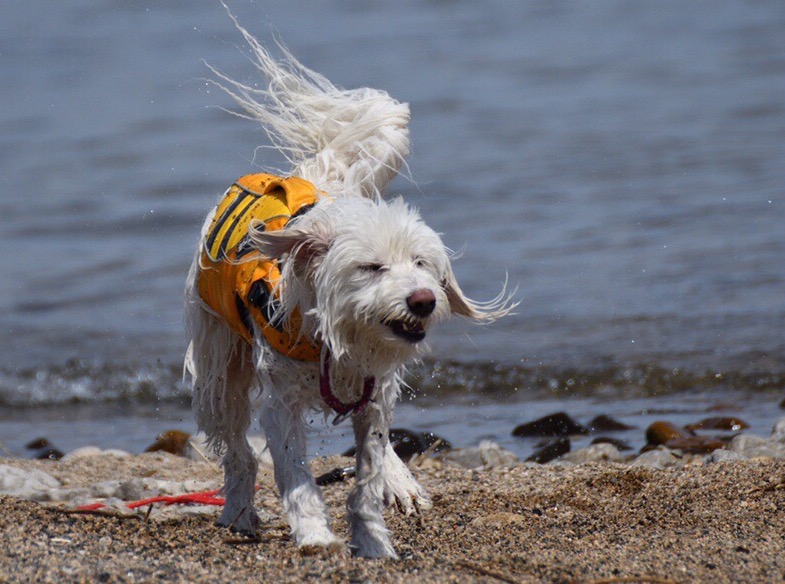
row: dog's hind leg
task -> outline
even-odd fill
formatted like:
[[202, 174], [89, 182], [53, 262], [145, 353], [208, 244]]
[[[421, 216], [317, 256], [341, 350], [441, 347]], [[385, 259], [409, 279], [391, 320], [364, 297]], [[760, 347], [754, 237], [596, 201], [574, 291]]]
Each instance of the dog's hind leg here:
[[254, 371], [248, 350], [243, 342], [239, 353], [233, 355], [228, 371], [224, 407], [227, 418], [223, 419], [220, 428], [214, 429], [211, 436], [208, 432], [208, 437], [220, 440], [226, 446], [222, 462], [225, 476], [224, 491], [226, 502], [218, 523], [240, 533], [254, 534], [259, 526], [259, 518], [254, 507], [253, 501], [258, 469], [258, 461], [247, 439], [247, 433], [251, 420], [250, 392], [254, 377]]
[[342, 548], [343, 544], [330, 530], [326, 507], [321, 492], [309, 470], [306, 461], [306, 442], [305, 431], [302, 415], [302, 406], [297, 399], [295, 390], [281, 393], [275, 391], [282, 386], [265, 388], [261, 413], [261, 424], [266, 434], [268, 447], [273, 458], [275, 479], [282, 498], [282, 505], [288, 520], [293, 538], [300, 547], [313, 546], [335, 549]]
[[188, 320], [192, 340], [186, 363], [187, 372], [191, 375], [193, 387], [193, 406], [198, 427], [206, 433], [208, 442], [216, 453], [223, 454], [223, 464], [225, 475], [224, 491], [226, 502], [218, 523], [243, 533], [255, 533], [260, 520], [252, 506], [258, 463], [246, 437], [251, 415], [250, 393], [255, 377], [250, 347], [222, 322], [199, 305], [194, 304], [189, 307]]
[[253, 499], [258, 467], [256, 457], [243, 432], [227, 438], [227, 451], [223, 458], [223, 464], [225, 476], [224, 492], [226, 500], [223, 511], [218, 520], [219, 525], [228, 527], [234, 531], [250, 535], [255, 534], [259, 526], [259, 518], [253, 504]]

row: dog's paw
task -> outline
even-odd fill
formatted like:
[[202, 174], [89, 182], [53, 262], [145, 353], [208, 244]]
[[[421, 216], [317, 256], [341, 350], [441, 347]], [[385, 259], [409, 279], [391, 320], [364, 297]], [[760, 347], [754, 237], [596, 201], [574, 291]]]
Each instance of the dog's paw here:
[[[330, 549], [338, 546], [343, 547], [343, 542], [337, 538], [330, 528], [325, 508], [320, 499], [298, 499], [289, 497], [283, 505], [289, 508], [288, 516], [292, 537], [299, 547], [304, 548], [314, 547]], [[304, 502], [313, 503], [306, 514], [304, 507]]]
[[383, 502], [386, 507], [393, 507], [405, 515], [414, 515], [432, 508], [432, 503], [424, 488], [417, 482], [401, 461], [396, 464], [386, 464], [384, 473]]
[[351, 541], [349, 546], [353, 555], [358, 557], [378, 559], [384, 558], [399, 559], [392, 545], [386, 529], [374, 524], [370, 525], [362, 522], [359, 522], [353, 526]]
[[417, 515], [432, 508], [432, 502], [422, 489], [419, 494], [408, 492], [404, 494], [392, 496], [388, 499], [385, 494], [385, 505], [396, 509], [402, 514], [406, 516]]
[[310, 533], [301, 538], [297, 539], [297, 545], [300, 549], [300, 553], [306, 556], [310, 556], [320, 554], [340, 554], [346, 551], [346, 547], [341, 540], [331, 533], [321, 534]]
[[248, 536], [256, 535], [261, 523], [259, 516], [253, 507], [248, 506], [240, 509], [235, 507], [225, 506], [223, 511], [217, 522], [218, 526], [227, 527], [233, 532]]

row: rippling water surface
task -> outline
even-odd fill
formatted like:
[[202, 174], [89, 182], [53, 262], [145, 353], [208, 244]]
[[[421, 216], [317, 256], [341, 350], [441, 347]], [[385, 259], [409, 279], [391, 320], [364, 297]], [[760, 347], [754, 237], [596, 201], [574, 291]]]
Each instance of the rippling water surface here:
[[[508, 433], [518, 422], [562, 408], [582, 419], [602, 410], [646, 422], [648, 412], [672, 411], [695, 417], [718, 403], [732, 404], [765, 434], [783, 395], [785, 361], [785, 7], [779, 2], [568, 3], [435, 1], [380, 4], [333, 0], [319, 3], [232, 3], [231, 9], [250, 30], [269, 42], [277, 34], [303, 62], [344, 86], [379, 86], [413, 106], [411, 180], [397, 179], [393, 189], [415, 205], [452, 248], [466, 250], [454, 267], [466, 293], [481, 300], [496, 295], [506, 274], [522, 301], [518, 314], [488, 328], [453, 322], [431, 336], [432, 357], [413, 381], [421, 396], [401, 404], [398, 423], [441, 432], [454, 442], [469, 444], [489, 435], [516, 448]], [[240, 38], [219, 3], [176, 0], [155, 5], [95, 0], [50, 3], [35, 0], [8, 6], [0, 23], [0, 243], [0, 441], [14, 447], [42, 433], [69, 445], [126, 439], [138, 451], [156, 432], [172, 425], [193, 428], [179, 374], [185, 344], [181, 322], [181, 290], [201, 219], [227, 184], [246, 172], [280, 165], [255, 126], [222, 111], [232, 103], [208, 84], [203, 59], [238, 78], [253, 80], [254, 70], [238, 45]]]

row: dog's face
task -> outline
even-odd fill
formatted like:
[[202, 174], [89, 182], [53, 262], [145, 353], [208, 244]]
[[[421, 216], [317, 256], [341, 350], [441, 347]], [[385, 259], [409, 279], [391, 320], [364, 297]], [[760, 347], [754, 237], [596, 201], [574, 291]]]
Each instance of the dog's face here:
[[317, 296], [328, 300], [324, 305], [325, 319], [333, 321], [333, 327], [344, 331], [344, 341], [353, 344], [373, 343], [399, 351], [409, 351], [425, 339], [430, 325], [449, 316], [450, 310], [444, 284], [449, 268], [449, 260], [441, 240], [416, 214], [399, 202], [391, 204], [370, 205], [366, 214], [348, 221], [337, 230], [315, 273]]
[[417, 213], [398, 199], [388, 203], [359, 199], [339, 199], [334, 202], [321, 204], [281, 232], [257, 233], [253, 236], [263, 253], [277, 257], [285, 256], [282, 289], [284, 306], [295, 297], [306, 319], [312, 318], [313, 331], [325, 342], [336, 357], [343, 355], [382, 361], [399, 361], [417, 353], [431, 325], [454, 313], [475, 318], [472, 305], [463, 295], [455, 280], [447, 251], [439, 236], [423, 222]]

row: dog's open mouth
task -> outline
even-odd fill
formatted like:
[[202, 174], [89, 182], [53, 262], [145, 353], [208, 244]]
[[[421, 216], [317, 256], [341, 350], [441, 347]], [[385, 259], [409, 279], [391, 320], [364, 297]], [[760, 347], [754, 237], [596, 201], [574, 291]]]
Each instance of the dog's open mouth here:
[[416, 322], [412, 322], [401, 320], [391, 320], [384, 323], [390, 328], [393, 334], [411, 343], [416, 343], [421, 341], [426, 337], [426, 332], [422, 323]]

